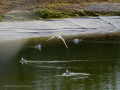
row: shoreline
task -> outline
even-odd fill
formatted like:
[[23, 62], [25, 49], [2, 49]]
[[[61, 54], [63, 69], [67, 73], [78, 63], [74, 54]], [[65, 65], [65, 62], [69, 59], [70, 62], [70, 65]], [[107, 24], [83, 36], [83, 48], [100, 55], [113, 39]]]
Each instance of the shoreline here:
[[52, 3], [44, 4], [40, 5], [39, 3], [34, 5], [33, 8], [27, 7], [29, 6], [13, 9], [15, 8], [12, 8], [5, 13], [0, 13], [0, 22], [7, 22], [22, 21], [26, 21], [43, 20], [58, 19], [73, 18], [86, 17], [107, 16], [120, 16], [120, 4], [117, 2], [103, 2], [99, 3], [95, 2], [97, 3], [92, 2], [86, 3], [88, 2], [83, 3], [83, 2], [78, 4], [78, 3], [67, 2], [65, 3], [66, 2], [60, 3], [60, 2], [58, 3]]
[[120, 31], [120, 27], [119, 25], [120, 21], [120, 17], [118, 16], [103, 16], [99, 17], [84, 17], [76, 18], [58, 19], [47, 20], [33, 21], [15, 22], [0, 22], [0, 41], [11, 40], [15, 40], [31, 38], [38, 37], [49, 37], [55, 35], [59, 35], [67, 37], [72, 36], [93, 36], [98, 35], [112, 34], [116, 35], [114, 33], [118, 34]]

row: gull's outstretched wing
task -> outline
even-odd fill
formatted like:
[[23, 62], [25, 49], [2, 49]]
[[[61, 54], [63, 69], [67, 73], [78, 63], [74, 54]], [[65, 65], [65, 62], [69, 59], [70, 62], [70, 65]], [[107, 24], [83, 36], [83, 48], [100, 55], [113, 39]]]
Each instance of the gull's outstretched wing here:
[[49, 39], [47, 41], [52, 39], [57, 36], [54, 36]]
[[69, 47], [67, 46], [65, 40], [61, 37], [60, 37], [64, 43], [67, 48]]
[[54, 36], [47, 40], [47, 41], [52, 39], [56, 37], [59, 39], [60, 38], [61, 38], [67, 48], [69, 47], [67, 46], [65, 40], [59, 35], [55, 36], [57, 35]]

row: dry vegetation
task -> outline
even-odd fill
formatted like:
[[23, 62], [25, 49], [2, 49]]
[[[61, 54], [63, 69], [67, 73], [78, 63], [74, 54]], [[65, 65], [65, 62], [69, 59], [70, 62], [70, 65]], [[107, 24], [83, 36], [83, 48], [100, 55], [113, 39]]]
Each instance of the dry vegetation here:
[[[72, 17], [83, 16], [87, 16], [83, 13], [85, 12], [82, 12], [82, 8], [86, 5], [92, 3], [103, 3], [110, 2], [114, 3], [118, 2], [119, 4], [120, 0], [0, 0], [0, 21], [7, 19], [14, 20], [28, 20], [39, 19], [43, 18], [43, 19], [56, 18], [63, 18]], [[40, 16], [41, 15], [36, 15], [36, 11], [40, 13], [44, 11], [44, 12], [48, 14], [48, 12], [50, 16], [44, 18]], [[26, 11], [31, 11], [28, 13], [29, 12], [25, 13], [18, 13], [10, 14], [11, 11], [20, 11], [20, 10], [25, 12]], [[93, 16], [97, 16], [101, 14], [93, 14]], [[47, 13], [46, 10], [47, 9], [52, 10], [50, 11], [47, 10]], [[44, 10], [40, 11], [41, 9], [46, 9]], [[11, 18], [13, 19], [10, 19]]]
[[[64, 3], [64, 5], [62, 4], [61, 7], [64, 7], [65, 5], [65, 8], [69, 8], [68, 9], [73, 7], [74, 8], [78, 8], [78, 10], [80, 6], [81, 7], [89, 3], [95, 3], [99, 2], [97, 3], [106, 2], [120, 2], [120, 0], [0, 0], [0, 9], [4, 9], [3, 10], [5, 10], [6, 13], [6, 10], [12, 9], [17, 9], [19, 7], [20, 8], [25, 7], [30, 8], [30, 6], [34, 7], [41, 6], [39, 7], [44, 7], [44, 5], [46, 5], [55, 4], [55, 5], [59, 3], [59, 4], [62, 3]], [[3, 14], [3, 11], [1, 12], [1, 10], [0, 11], [1, 14], [2, 12]], [[64, 8], [63, 9], [64, 11]]]

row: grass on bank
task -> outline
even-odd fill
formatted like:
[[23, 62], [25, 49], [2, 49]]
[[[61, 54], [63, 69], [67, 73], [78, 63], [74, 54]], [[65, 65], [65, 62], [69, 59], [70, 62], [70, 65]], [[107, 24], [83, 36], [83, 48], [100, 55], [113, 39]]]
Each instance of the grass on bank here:
[[68, 18], [79, 17], [83, 17], [88, 16], [86, 17], [91, 16], [120, 16], [120, 12], [113, 12], [115, 13], [111, 12], [103, 13], [99, 13], [87, 11], [79, 10], [81, 11], [70, 11], [72, 12], [66, 11], [67, 12], [61, 11], [56, 11], [48, 9], [42, 9], [38, 10], [30, 12], [22, 12], [16, 13], [6, 14], [8, 15], [4, 14], [1, 14], [0, 17], [0, 21], [18, 21], [33, 20], [39, 20], [48, 19], [52, 19], [57, 18], [55, 19], [60, 18]]
[[[112, 15], [112, 16], [116, 15], [120, 15], [120, 12], [112, 13], [113, 12], [104, 13], [100, 13], [84, 11], [81, 9], [86, 5], [92, 3], [104, 3], [102, 2], [106, 3], [110, 2], [115, 3], [119, 3], [120, 1], [120, 0], [28, 0], [30, 1], [26, 0], [0, 0], [0, 21], [17, 21], [34, 20], [48, 19], [59, 18], [66, 18], [75, 17], [92, 16], [101, 16], [105, 15], [108, 16]], [[20, 10], [22, 11], [14, 13], [10, 13], [8, 12], [14, 11], [18, 11]]]

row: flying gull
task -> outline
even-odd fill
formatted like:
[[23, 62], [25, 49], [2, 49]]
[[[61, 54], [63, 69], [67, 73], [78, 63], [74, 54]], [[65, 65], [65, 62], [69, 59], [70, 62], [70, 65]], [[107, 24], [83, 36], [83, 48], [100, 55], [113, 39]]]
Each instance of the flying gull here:
[[67, 46], [65, 41], [60, 35], [56, 35], [47, 40], [50, 40], [56, 37], [59, 39], [60, 38], [64, 43], [67, 48], [69, 47]]

